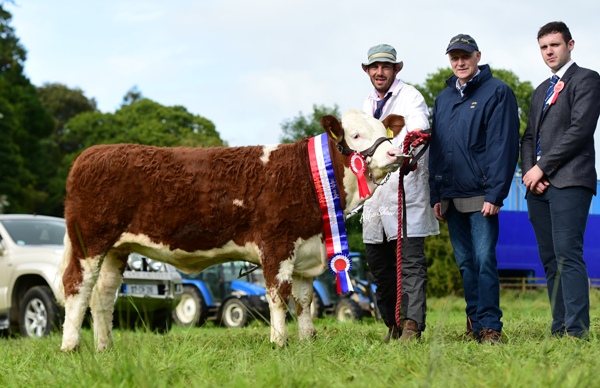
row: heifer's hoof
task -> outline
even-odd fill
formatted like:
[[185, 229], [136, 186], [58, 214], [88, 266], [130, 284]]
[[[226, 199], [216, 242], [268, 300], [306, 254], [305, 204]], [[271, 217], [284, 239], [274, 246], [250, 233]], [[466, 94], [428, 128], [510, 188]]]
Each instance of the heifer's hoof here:
[[279, 349], [283, 349], [287, 347], [289, 345], [288, 341], [283, 342], [285, 343], [272, 343], [273, 346], [272, 347], [273, 350]]
[[315, 330], [311, 330], [300, 334], [300, 340], [302, 341], [311, 340], [315, 340], [317, 336], [317, 331]]
[[112, 348], [112, 344], [110, 343], [106, 343], [102, 344], [98, 344], [97, 346], [97, 350], [98, 352], [102, 352], [111, 348]]
[[63, 352], [67, 353], [76, 351], [79, 347], [79, 344], [65, 344], [63, 343], [60, 349]]

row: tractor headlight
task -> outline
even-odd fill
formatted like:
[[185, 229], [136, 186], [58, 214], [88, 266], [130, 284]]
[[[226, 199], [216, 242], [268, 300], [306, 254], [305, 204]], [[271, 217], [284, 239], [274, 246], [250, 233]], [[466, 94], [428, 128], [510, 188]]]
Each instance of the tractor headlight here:
[[146, 258], [148, 265], [152, 271], [157, 272], [161, 270], [163, 266], [163, 264], [162, 262], [149, 259]]
[[139, 271], [143, 269], [144, 260], [143, 256], [137, 253], [131, 253], [128, 258], [128, 264], [131, 269], [135, 271]]
[[128, 261], [128, 266], [131, 270], [136, 271], [140, 271], [157, 272], [162, 270], [164, 265], [162, 262], [150, 259], [138, 253], [133, 253], [129, 254]]

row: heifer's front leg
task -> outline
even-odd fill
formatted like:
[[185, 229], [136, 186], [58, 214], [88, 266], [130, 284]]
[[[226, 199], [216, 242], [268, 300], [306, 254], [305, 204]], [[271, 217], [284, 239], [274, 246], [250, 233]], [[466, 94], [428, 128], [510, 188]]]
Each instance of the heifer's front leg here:
[[[81, 328], [87, 307], [88, 307], [91, 293], [98, 274], [100, 258], [95, 258], [79, 260], [78, 264], [75, 259], [71, 259], [63, 275], [63, 281], [65, 292], [65, 321], [63, 327], [63, 337], [61, 350], [66, 351], [71, 351], [77, 348], [80, 342]], [[80, 278], [79, 285], [72, 283], [77, 283]]]
[[122, 281], [122, 274], [127, 256], [120, 257], [114, 252], [109, 252], [105, 258], [101, 267], [99, 275], [91, 296], [90, 306], [92, 315], [94, 336], [98, 352], [104, 350], [112, 346], [113, 339], [112, 332], [114, 305], [117, 291]]
[[314, 326], [310, 307], [312, 302], [313, 294], [313, 278], [293, 276], [292, 293], [295, 303], [297, 313], [297, 317], [299, 329], [299, 340], [315, 338], [316, 333]]
[[285, 346], [288, 338], [288, 332], [286, 322], [287, 304], [289, 300], [291, 286], [288, 281], [283, 281], [278, 287], [273, 285], [267, 285], [267, 297], [269, 304], [270, 310], [271, 332], [270, 341], [277, 344], [281, 347]]

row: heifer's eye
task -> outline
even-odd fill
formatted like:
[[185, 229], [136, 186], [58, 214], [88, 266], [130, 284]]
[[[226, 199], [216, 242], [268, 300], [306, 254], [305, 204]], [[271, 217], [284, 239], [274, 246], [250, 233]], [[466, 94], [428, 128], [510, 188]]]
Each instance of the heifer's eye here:
[[356, 133], [354, 134], [353, 135], [352, 133], [351, 138], [355, 140], [359, 138], [360, 138], [360, 134]]

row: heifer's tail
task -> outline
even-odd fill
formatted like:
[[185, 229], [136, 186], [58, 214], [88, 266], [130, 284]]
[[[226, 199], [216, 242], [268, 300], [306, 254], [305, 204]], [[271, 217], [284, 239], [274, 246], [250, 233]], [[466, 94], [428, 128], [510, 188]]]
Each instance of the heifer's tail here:
[[71, 241], [70, 240], [68, 231], [66, 231], [64, 239], [64, 248], [63, 257], [59, 265], [58, 271], [56, 275], [58, 278], [58, 292], [56, 296], [56, 300], [60, 305], [64, 306], [65, 303], [64, 292], [63, 275], [71, 259], [72, 251]]

